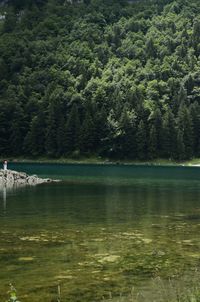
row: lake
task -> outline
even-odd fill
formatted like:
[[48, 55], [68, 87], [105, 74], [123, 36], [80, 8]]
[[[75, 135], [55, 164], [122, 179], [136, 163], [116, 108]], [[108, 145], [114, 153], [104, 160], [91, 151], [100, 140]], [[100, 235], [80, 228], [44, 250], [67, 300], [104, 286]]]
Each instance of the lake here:
[[177, 167], [114, 165], [26, 164], [10, 164], [9, 168], [19, 171], [23, 171], [43, 177], [49, 177], [62, 180], [62, 182], [44, 184], [33, 187], [24, 187], [0, 190], [1, 197], [0, 203], [0, 300], [4, 302], [8, 298], [9, 282], [15, 286], [21, 302], [49, 302], [58, 301], [58, 284], [61, 290], [61, 301], [76, 302], [113, 301], [171, 301], [181, 294], [190, 290], [199, 283], [200, 253], [200, 167]]

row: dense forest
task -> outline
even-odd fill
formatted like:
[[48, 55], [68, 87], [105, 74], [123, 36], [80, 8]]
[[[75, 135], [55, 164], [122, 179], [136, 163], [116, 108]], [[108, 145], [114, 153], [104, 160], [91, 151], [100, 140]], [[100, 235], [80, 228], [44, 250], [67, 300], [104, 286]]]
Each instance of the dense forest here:
[[182, 160], [200, 156], [200, 0], [144, 0], [136, 1], [114, 0], [85, 0], [81, 1], [61, 0], [10, 0], [1, 2], [0, 9], [0, 156], [51, 157], [63, 157], [78, 158], [82, 156], [98, 156], [116, 159], [135, 159], [142, 160], [160, 158]]

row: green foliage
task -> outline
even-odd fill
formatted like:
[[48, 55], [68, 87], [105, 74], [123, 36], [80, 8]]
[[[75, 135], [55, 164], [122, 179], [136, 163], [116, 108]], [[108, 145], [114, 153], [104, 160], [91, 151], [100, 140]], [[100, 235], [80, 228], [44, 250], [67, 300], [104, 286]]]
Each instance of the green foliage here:
[[17, 156], [21, 155], [54, 157], [93, 154], [118, 158], [144, 159], [161, 157], [173, 159], [187, 159], [200, 156], [200, 91], [199, 87], [200, 49], [200, 4], [198, 0], [184, 1], [162, 0], [145, 1], [97, 0], [77, 2], [46, 0], [29, 1], [10, 0], [1, 10], [6, 12], [5, 19], [0, 20], [0, 156]]
[[17, 297], [16, 293], [16, 289], [14, 288], [12, 284], [10, 284], [10, 289], [9, 293], [10, 297], [6, 302], [20, 302]]

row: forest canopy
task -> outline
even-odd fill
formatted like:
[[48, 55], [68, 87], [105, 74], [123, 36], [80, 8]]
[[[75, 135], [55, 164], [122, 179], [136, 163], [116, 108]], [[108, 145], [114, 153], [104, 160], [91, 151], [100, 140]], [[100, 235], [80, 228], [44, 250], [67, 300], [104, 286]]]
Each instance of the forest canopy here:
[[99, 156], [117, 159], [137, 159], [142, 160], [160, 158], [183, 160], [200, 156], [200, 4], [200, 0], [144, 0], [136, 1], [114, 0], [85, 0], [81, 1], [59, 0], [10, 0], [1, 2], [0, 8], [0, 156], [59, 157]]

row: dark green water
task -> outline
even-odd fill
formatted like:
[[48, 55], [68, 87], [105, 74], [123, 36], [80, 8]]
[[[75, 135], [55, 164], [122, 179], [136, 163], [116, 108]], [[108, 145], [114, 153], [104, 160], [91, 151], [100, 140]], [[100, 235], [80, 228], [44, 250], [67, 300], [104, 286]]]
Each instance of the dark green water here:
[[57, 301], [57, 284], [61, 285], [62, 301], [77, 302], [103, 301], [112, 296], [113, 301], [121, 294], [125, 297], [129, 295], [133, 286], [137, 297], [138, 292], [142, 293], [142, 301], [161, 301], [154, 287], [154, 281], [160, 276], [165, 283], [171, 277], [176, 285], [180, 280], [189, 288], [200, 265], [200, 168], [178, 167], [124, 166], [73, 165], [20, 164], [12, 164], [9, 168], [46, 177], [50, 177], [64, 180], [58, 183], [39, 185], [35, 187], [26, 187], [1, 190], [0, 217], [0, 298], [2, 302], [6, 300], [10, 281], [17, 287], [20, 301], [45, 302]]

